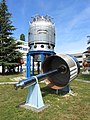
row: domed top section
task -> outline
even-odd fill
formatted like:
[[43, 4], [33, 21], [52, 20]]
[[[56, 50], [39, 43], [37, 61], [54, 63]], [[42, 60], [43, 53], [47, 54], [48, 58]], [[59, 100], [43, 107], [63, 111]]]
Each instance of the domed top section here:
[[29, 42], [30, 51], [39, 50], [50, 51], [54, 51], [55, 43], [55, 26], [53, 22], [52, 23], [52, 19], [51, 17], [46, 15], [47, 16], [42, 16], [38, 15], [34, 17], [32, 17], [32, 21], [31, 22], [28, 34], [28, 44]]
[[38, 16], [32, 17], [31, 25], [32, 24], [33, 25], [38, 24], [42, 24], [45, 25], [43, 24], [47, 25], [45, 24], [52, 25], [53, 24], [52, 19], [50, 16], [47, 15], [45, 16], [36, 15]]

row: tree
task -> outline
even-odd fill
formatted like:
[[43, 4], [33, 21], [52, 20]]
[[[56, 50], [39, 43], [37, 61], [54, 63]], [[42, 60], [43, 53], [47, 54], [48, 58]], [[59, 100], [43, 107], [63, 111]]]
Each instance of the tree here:
[[86, 59], [86, 60], [90, 62], [90, 54]]
[[18, 47], [18, 43], [19, 44], [21, 43], [16, 42], [14, 38], [12, 36], [13, 33], [11, 32], [15, 30], [15, 28], [12, 24], [12, 21], [10, 20], [11, 18], [11, 13], [8, 12], [8, 8], [6, 4], [6, 0], [2, 0], [2, 2], [0, 2], [0, 65], [2, 65], [2, 73], [6, 72], [5, 71], [5, 67], [7, 66], [7, 68], [12, 68], [12, 67], [14, 68], [18, 63], [19, 65], [18, 60], [21, 59], [22, 54], [21, 53], [17, 51]]
[[25, 35], [23, 34], [20, 35], [20, 40], [25, 41]]

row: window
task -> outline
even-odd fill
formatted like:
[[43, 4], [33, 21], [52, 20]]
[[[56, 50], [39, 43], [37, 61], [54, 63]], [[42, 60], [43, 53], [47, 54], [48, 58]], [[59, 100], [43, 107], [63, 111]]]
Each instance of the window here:
[[27, 48], [23, 48], [23, 50], [27, 51]]
[[50, 45], [48, 47], [50, 50]]
[[34, 45], [34, 48], [37, 48], [37, 45]]
[[52, 49], [54, 49], [54, 46], [52, 46]]
[[22, 47], [20, 47], [20, 50], [22, 50]]
[[77, 58], [82, 58], [82, 56], [73, 56]]
[[44, 45], [41, 45], [41, 48], [44, 48]]
[[30, 46], [30, 50], [32, 47], [33, 46]]
[[79, 61], [79, 63], [82, 63], [82, 61]]

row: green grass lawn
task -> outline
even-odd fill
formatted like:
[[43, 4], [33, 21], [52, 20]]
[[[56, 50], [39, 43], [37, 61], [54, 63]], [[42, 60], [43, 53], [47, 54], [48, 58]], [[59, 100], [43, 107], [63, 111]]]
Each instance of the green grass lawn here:
[[[33, 111], [27, 110], [26, 109], [19, 107], [18, 109], [17, 105], [20, 103], [24, 102], [26, 98], [28, 92], [28, 88], [16, 91], [13, 86], [14, 85], [0, 85], [0, 120], [90, 120], [90, 84], [86, 83], [78, 82], [79, 81], [75, 81], [71, 82], [71, 87], [73, 91], [75, 94], [75, 96], [69, 96], [65, 97], [60, 95], [56, 95], [54, 90], [51, 89], [46, 87], [47, 86], [43, 83], [40, 84], [43, 97], [45, 104], [49, 104], [50, 106], [46, 109], [39, 113], [31, 112]], [[20, 75], [11, 75], [9, 76], [0, 76], [0, 81], [4, 80], [5, 81], [11, 81], [10, 78], [16, 77]]]
[[25, 73], [21, 74], [17, 74], [9, 75], [0, 75], [0, 82], [12, 82], [12, 80], [10, 79], [17, 77], [21, 77], [25, 76]]
[[77, 78], [78, 79], [82, 80], [86, 80], [90, 81], [90, 74], [85, 75], [87, 74], [82, 74], [82, 69], [80, 73]]

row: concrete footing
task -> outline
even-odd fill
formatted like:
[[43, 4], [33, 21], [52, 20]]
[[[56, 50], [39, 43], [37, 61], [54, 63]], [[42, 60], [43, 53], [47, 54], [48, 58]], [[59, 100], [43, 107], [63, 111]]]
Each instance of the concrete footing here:
[[42, 111], [47, 108], [49, 108], [47, 107], [51, 105], [46, 105], [38, 109], [37, 109], [26, 104], [22, 104], [22, 105], [19, 106], [22, 107], [26, 109], [30, 110], [34, 112], [38, 112], [37, 113]]

